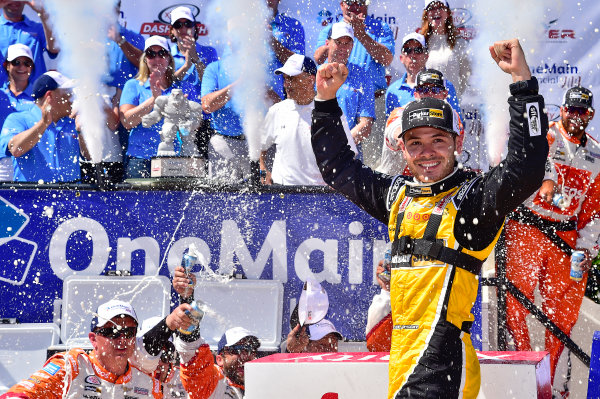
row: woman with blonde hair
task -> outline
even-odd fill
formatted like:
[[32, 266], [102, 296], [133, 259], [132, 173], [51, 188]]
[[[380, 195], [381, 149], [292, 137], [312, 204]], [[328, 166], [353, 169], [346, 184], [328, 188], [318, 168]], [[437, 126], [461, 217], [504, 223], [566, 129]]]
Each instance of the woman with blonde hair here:
[[170, 94], [173, 89], [182, 89], [190, 100], [198, 100], [199, 90], [190, 84], [179, 81], [175, 78], [175, 62], [170, 52], [167, 39], [159, 36], [153, 36], [145, 40], [145, 49], [140, 61], [139, 72], [135, 78], [127, 81], [124, 86], [120, 101], [120, 119], [123, 126], [130, 131], [127, 152], [126, 178], [139, 178], [150, 177], [150, 159], [156, 155], [160, 141], [160, 131], [162, 127], [162, 121], [148, 128], [143, 127], [141, 123], [142, 117], [152, 111], [157, 97]]
[[462, 95], [468, 85], [469, 78], [471, 73], [471, 63], [465, 40], [459, 37], [458, 31], [453, 22], [452, 11], [447, 1], [433, 0], [425, 0], [425, 5], [422, 16], [422, 24], [419, 32], [424, 36], [429, 50], [429, 58], [426, 65], [428, 69], [436, 69], [442, 72], [447, 79], [454, 83], [458, 96]]

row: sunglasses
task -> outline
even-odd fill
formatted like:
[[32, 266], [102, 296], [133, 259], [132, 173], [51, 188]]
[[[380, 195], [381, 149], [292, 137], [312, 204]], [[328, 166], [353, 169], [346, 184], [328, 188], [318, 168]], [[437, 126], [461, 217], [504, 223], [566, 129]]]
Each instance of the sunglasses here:
[[436, 95], [441, 93], [446, 89], [436, 86], [419, 86], [421, 87], [416, 87], [415, 90], [420, 94], [427, 94], [431, 93]]
[[157, 52], [149, 49], [145, 51], [146, 58], [151, 59], [153, 59], [158, 56], [162, 58], [167, 58], [169, 54], [168, 50], [162, 49]]
[[122, 328], [112, 327], [105, 327], [103, 328], [99, 328], [94, 331], [97, 334], [102, 336], [113, 340], [121, 337], [122, 336], [127, 339], [135, 337], [137, 332], [137, 327], [126, 327]]
[[224, 348], [224, 351], [231, 354], [239, 355], [242, 353], [250, 354], [253, 353], [255, 354], [257, 351], [255, 347], [250, 345], [233, 345]]
[[16, 66], [18, 66], [22, 64], [26, 67], [30, 68], [34, 65], [32, 61], [28, 60], [23, 61], [17, 60], [16, 59], [11, 61], [10, 60], [11, 65]]
[[566, 113], [574, 114], [582, 116], [588, 115], [590, 111], [589, 108], [585, 107], [570, 106], [566, 107]]
[[413, 54], [411, 53], [418, 54], [423, 54], [425, 51], [426, 50], [422, 47], [417, 47], [413, 48], [403, 48], [402, 51], [403, 54], [408, 55]]
[[190, 28], [194, 27], [195, 23], [192, 21], [186, 20], [185, 22], [181, 22], [178, 20], [172, 25], [174, 29], [178, 29], [177, 30], [183, 27], [184, 25], [186, 28]]

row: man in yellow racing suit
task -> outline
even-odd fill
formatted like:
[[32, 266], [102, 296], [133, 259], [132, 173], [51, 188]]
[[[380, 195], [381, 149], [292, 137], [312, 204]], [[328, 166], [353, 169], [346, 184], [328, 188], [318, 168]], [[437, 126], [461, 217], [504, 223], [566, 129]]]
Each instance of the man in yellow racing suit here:
[[543, 98], [538, 95], [537, 79], [532, 78], [519, 42], [514, 39], [495, 43], [490, 48], [491, 55], [503, 71], [512, 75], [511, 96], [508, 101], [511, 116], [507, 158], [483, 176], [458, 167], [456, 156], [462, 148], [462, 136], [458, 135], [457, 121], [449, 104], [442, 100], [427, 98], [407, 104], [402, 117], [400, 147], [414, 178], [402, 176], [393, 177], [374, 172], [355, 159], [346, 140], [340, 121], [341, 112], [334, 95], [347, 76], [347, 68], [342, 64], [333, 63], [322, 66], [317, 76], [317, 91], [312, 127], [312, 143], [316, 158], [325, 181], [378, 220], [387, 223], [392, 244], [391, 299], [393, 329], [389, 373], [389, 398], [446, 398], [453, 397], [476, 398], [480, 384], [479, 364], [469, 334], [473, 318], [471, 309], [476, 297], [480, 267], [496, 243], [504, 222], [505, 216], [539, 188], [543, 178], [548, 149], [546, 134], [548, 127]]

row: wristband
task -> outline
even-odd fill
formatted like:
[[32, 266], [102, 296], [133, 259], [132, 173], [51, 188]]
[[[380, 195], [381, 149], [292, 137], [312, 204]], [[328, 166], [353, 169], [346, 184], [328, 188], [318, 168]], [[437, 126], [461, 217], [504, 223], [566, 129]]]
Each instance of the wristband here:
[[516, 95], [538, 95], [539, 86], [538, 82], [535, 76], [532, 76], [530, 80], [520, 81], [513, 83], [509, 86], [511, 95], [515, 96]]

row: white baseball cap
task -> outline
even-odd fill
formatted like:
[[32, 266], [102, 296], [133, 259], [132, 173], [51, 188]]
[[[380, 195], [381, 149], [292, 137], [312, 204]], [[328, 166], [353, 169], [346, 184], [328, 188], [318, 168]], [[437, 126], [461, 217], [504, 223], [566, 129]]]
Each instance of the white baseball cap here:
[[150, 47], [156, 45], [161, 47], [168, 51], [170, 50], [169, 44], [166, 38], [161, 36], [154, 35], [145, 40], [145, 42], [144, 51], [145, 51]]
[[190, 21], [195, 21], [195, 19], [190, 8], [184, 6], [180, 6], [173, 9], [170, 13], [170, 24], [173, 25], [177, 20], [182, 19], [186, 19]]
[[347, 36], [352, 38], [353, 40], [354, 38], [354, 34], [352, 26], [348, 24], [345, 22], [341, 21], [341, 22], [334, 23], [332, 26], [331, 33], [331, 39], [337, 39], [341, 37]]
[[449, 9], [450, 7], [448, 1], [442, 0], [425, 0], [424, 3], [424, 9], [426, 9], [433, 3], [441, 3], [447, 7]]
[[8, 46], [6, 60], [9, 62], [14, 60], [19, 57], [23, 56], [28, 58], [33, 61], [33, 57], [31, 49], [26, 45], [19, 43]]
[[319, 340], [327, 335], [331, 333], [335, 333], [339, 339], [343, 339], [343, 337], [336, 329], [332, 322], [326, 319], [322, 319], [322, 320], [315, 324], [309, 325], [310, 340], [313, 341]]
[[236, 344], [242, 340], [247, 337], [251, 337], [251, 345], [257, 350], [260, 346], [260, 342], [258, 338], [254, 334], [242, 327], [235, 327], [226, 331], [221, 338], [218, 343], [218, 348], [217, 353], [221, 353], [225, 347], [231, 346]]
[[427, 48], [425, 37], [421, 34], [414, 32], [413, 32], [404, 36], [402, 40], [402, 48], [409, 40], [414, 40], [420, 43], [423, 48]]
[[99, 306], [91, 324], [91, 329], [92, 331], [96, 328], [105, 326], [113, 318], [120, 315], [124, 315], [132, 317], [138, 325], [138, 319], [134, 309], [130, 303], [122, 301], [116, 300], [111, 300]]
[[290, 56], [282, 67], [275, 70], [274, 73], [277, 74], [284, 74], [290, 76], [296, 76], [302, 73], [302, 72], [306, 72], [312, 75], [316, 75], [317, 71], [317, 67], [313, 60], [303, 55], [299, 54], [294, 54]]
[[314, 324], [324, 319], [328, 311], [329, 305], [328, 296], [325, 290], [314, 277], [310, 276], [305, 283], [298, 303], [298, 316], [300, 325], [307, 325]]

